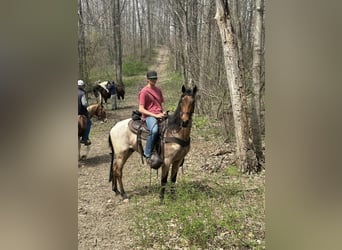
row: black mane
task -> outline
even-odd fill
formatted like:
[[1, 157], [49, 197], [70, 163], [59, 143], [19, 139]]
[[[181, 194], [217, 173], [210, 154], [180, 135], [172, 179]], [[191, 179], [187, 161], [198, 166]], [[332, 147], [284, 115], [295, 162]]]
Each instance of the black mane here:
[[178, 129], [176, 128], [180, 127], [181, 120], [180, 117], [180, 110], [181, 98], [176, 109], [172, 115], [169, 115], [168, 120], [168, 128], [170, 128], [171, 130]]

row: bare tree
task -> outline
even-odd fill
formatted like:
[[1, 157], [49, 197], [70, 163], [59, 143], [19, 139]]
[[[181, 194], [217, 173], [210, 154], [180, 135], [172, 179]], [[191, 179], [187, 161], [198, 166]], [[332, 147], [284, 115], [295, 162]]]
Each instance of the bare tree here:
[[115, 56], [114, 60], [116, 76], [116, 82], [120, 84], [123, 84], [122, 77], [122, 55], [121, 36], [121, 32], [120, 21], [121, 17], [120, 0], [114, 0], [113, 9], [113, 14], [112, 14], [114, 29], [113, 28], [114, 38], [114, 46]]
[[241, 171], [247, 173], [257, 172], [261, 170], [260, 165], [256, 157], [252, 141], [252, 134], [248, 123], [247, 104], [244, 76], [242, 61], [242, 55], [239, 46], [239, 41], [237, 37], [238, 32], [234, 26], [234, 21], [236, 24], [237, 16], [231, 16], [237, 13], [233, 12], [229, 5], [227, 0], [216, 0], [216, 13], [215, 17], [220, 31], [224, 57], [229, 90], [232, 106], [234, 120], [237, 151], [237, 156]]
[[252, 118], [253, 140], [256, 154], [258, 159], [264, 161], [264, 157], [262, 149], [261, 130], [261, 111], [260, 113], [261, 107], [260, 103], [261, 97], [260, 98], [261, 82], [262, 69], [261, 64], [261, 59], [263, 55], [262, 40], [263, 13], [263, 0], [256, 0], [255, 13], [254, 29], [253, 38], [253, 65], [252, 69], [253, 81], [253, 88], [252, 111]]
[[87, 60], [86, 53], [85, 34], [84, 26], [83, 17], [82, 0], [78, 0], [78, 32], [79, 30], [78, 39], [78, 44], [79, 64], [79, 77], [87, 82], [88, 80]]
[[146, 0], [147, 6], [147, 30], [148, 34], [147, 38], [148, 38], [147, 42], [148, 46], [148, 51], [149, 59], [153, 58], [152, 57], [152, 29], [151, 12], [151, 5], [150, 0]]

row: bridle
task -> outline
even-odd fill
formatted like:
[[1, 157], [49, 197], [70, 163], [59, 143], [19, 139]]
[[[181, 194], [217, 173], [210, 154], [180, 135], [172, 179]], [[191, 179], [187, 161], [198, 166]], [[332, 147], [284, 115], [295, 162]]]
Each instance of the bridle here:
[[[189, 112], [189, 111], [186, 112], [180, 111], [180, 119], [183, 115], [187, 115], [189, 118], [189, 119], [185, 121], [182, 118], [181, 121], [181, 125], [183, 128], [187, 128], [191, 123], [192, 115], [194, 112], [194, 108], [191, 109], [193, 110]], [[183, 98], [186, 96], [188, 96], [193, 98], [193, 96], [191, 95], [185, 95], [185, 96], [183, 96], [181, 100], [181, 104], [182, 106]], [[195, 105], [194, 101], [192, 104], [193, 105]]]

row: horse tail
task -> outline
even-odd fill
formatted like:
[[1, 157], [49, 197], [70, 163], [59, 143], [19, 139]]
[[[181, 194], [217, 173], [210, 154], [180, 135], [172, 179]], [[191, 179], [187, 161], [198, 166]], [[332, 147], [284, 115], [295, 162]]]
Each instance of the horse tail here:
[[111, 162], [109, 176], [109, 181], [110, 183], [113, 179], [113, 170], [114, 154], [114, 150], [113, 145], [112, 143], [110, 134], [109, 133], [108, 139], [109, 145], [111, 149]]

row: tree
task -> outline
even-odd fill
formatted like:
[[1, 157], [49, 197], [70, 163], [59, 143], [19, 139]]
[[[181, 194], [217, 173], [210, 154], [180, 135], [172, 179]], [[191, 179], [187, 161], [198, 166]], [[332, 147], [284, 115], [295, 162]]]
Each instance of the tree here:
[[79, 64], [79, 78], [84, 80], [86, 83], [88, 80], [88, 75], [87, 64], [86, 51], [85, 36], [85, 32], [83, 18], [82, 1], [78, 0], [78, 32], [79, 30], [78, 39], [78, 44]]
[[114, 39], [114, 52], [115, 50], [114, 57], [114, 61], [116, 76], [116, 82], [122, 85], [123, 84], [122, 77], [122, 55], [121, 36], [121, 32], [120, 21], [121, 17], [120, 0], [114, 0], [112, 17], [113, 19], [113, 23], [114, 29], [113, 27]]
[[261, 111], [260, 113], [261, 107], [260, 101], [261, 99], [260, 95], [261, 87], [261, 73], [262, 75], [261, 59], [263, 54], [262, 41], [263, 14], [263, 0], [256, 0], [255, 13], [255, 17], [253, 33], [253, 65], [252, 69], [253, 83], [253, 88], [252, 111], [252, 121], [253, 137], [253, 141], [257, 158], [264, 161], [264, 156], [262, 151], [261, 128]]
[[[218, 25], [221, 37], [225, 64], [225, 68], [227, 76], [227, 80], [231, 101], [234, 120], [237, 152], [237, 158], [242, 172], [247, 173], [257, 172], [261, 170], [260, 166], [261, 166], [256, 157], [252, 141], [252, 134], [248, 123], [247, 104], [244, 76], [244, 70], [242, 56], [240, 49], [240, 44], [238, 36], [239, 31], [236, 30], [236, 26], [233, 25], [237, 23], [238, 18], [236, 15], [237, 12], [232, 10], [229, 5], [227, 0], [216, 0], [216, 13], [215, 18]], [[229, 2], [232, 2], [234, 7], [235, 0]]]

